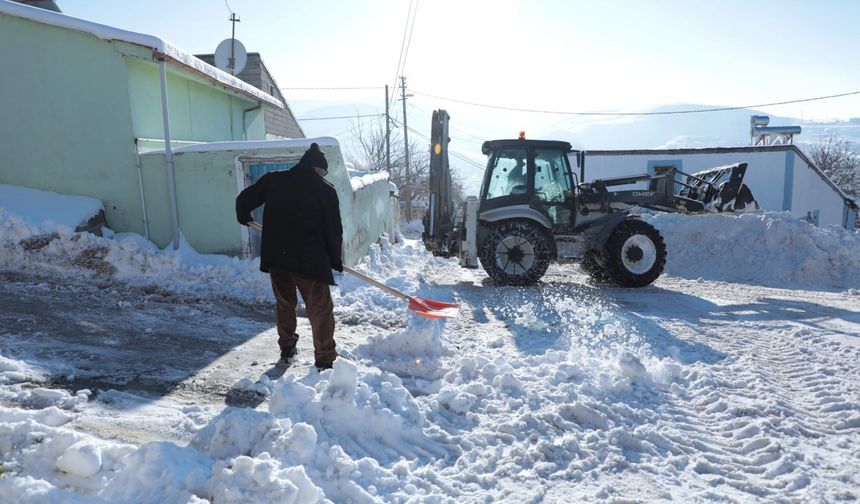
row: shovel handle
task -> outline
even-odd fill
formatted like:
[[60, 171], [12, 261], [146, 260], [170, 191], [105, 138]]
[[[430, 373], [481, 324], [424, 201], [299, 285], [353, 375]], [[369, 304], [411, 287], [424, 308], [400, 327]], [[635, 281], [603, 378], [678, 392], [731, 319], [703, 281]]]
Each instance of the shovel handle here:
[[[373, 279], [351, 268], [344, 266], [342, 270], [374, 286], [406, 301], [412, 301], [411, 297], [383, 283]], [[263, 226], [255, 221], [250, 221], [248, 226], [256, 229], [262, 231]]]
[[346, 266], [342, 266], [344, 271], [370, 284], [395, 296], [407, 301], [412, 301], [411, 297], [383, 283], [373, 279], [353, 269]]

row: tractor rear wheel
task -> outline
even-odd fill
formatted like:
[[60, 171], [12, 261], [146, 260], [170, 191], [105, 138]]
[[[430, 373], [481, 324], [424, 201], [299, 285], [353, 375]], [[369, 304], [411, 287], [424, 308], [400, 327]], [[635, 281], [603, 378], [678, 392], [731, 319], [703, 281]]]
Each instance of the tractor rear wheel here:
[[490, 229], [487, 239], [483, 243], [479, 257], [483, 268], [497, 285], [533, 285], [546, 273], [551, 256], [550, 239], [545, 231], [536, 224], [528, 221], [514, 220], [505, 222]]
[[612, 280], [622, 286], [629, 287], [641, 287], [649, 285], [657, 279], [663, 270], [667, 256], [666, 247], [661, 235], [654, 227], [643, 221], [636, 219], [627, 219], [620, 223], [612, 232], [607, 242], [603, 256], [606, 264], [606, 269]]

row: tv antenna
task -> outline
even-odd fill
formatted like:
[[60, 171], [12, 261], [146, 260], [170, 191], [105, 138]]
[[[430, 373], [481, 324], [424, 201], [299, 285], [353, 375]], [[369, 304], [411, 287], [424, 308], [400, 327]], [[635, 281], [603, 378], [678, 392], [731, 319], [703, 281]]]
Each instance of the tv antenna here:
[[241, 22], [239, 16], [232, 12], [228, 19], [232, 24], [232, 31], [231, 38], [223, 40], [218, 46], [215, 52], [214, 58], [216, 67], [229, 73], [235, 75], [241, 72], [247, 62], [247, 53], [243, 44], [235, 38], [235, 27], [237, 22]]

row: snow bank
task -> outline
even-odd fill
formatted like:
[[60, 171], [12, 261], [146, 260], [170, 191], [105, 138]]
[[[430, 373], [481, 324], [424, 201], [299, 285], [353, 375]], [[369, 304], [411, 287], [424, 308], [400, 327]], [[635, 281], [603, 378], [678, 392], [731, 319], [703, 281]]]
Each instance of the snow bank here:
[[271, 288], [267, 277], [259, 272], [259, 260], [245, 260], [217, 255], [198, 254], [182, 237], [178, 251], [169, 247], [161, 250], [138, 234], [124, 233], [100, 237], [87, 233], [75, 233], [73, 229], [103, 208], [98, 200], [24, 188], [0, 185], [0, 269], [27, 271], [31, 273], [82, 276], [97, 276], [119, 280], [132, 285], [154, 286], [162, 290], [200, 295], [226, 296], [249, 302], [271, 301]]
[[[103, 204], [97, 199], [82, 196], [64, 195], [52, 192], [16, 186], [0, 184], [0, 209], [17, 216], [21, 224], [33, 228], [41, 228], [48, 232], [66, 228], [73, 230], [103, 210]], [[5, 219], [0, 211], [0, 219]]]
[[299, 378], [291, 374], [272, 384], [269, 412], [230, 407], [203, 428], [186, 448], [163, 442], [148, 443], [138, 447], [98, 439], [65, 427], [74, 415], [61, 413], [55, 405], [41, 411], [0, 409], [0, 462], [6, 477], [0, 479], [0, 500], [6, 502], [78, 501], [70, 496], [89, 496], [97, 502], [353, 502], [404, 501], [429, 495], [440, 490], [413, 470], [460, 453], [443, 430], [428, 425], [420, 407], [396, 376], [376, 370], [365, 371], [346, 359], [338, 359], [333, 369]]
[[368, 174], [364, 173], [360, 174], [350, 174], [350, 179], [352, 190], [356, 191], [381, 181], [385, 181], [389, 179], [389, 174], [386, 172], [377, 172]]
[[[139, 235], [124, 232], [100, 238], [89, 233], [74, 233], [71, 227], [45, 221], [39, 226], [30, 224], [39, 213], [36, 208], [20, 207], [22, 215], [0, 208], [0, 269], [26, 271], [36, 274], [50, 274], [108, 278], [132, 285], [197, 296], [227, 297], [250, 303], [270, 303], [274, 302], [268, 276], [259, 271], [259, 259], [245, 259], [198, 253], [181, 237], [179, 250], [170, 248], [160, 249]], [[402, 325], [407, 308], [403, 302], [351, 276], [343, 275], [336, 282], [341, 286], [333, 291], [338, 316], [360, 321], [372, 320], [385, 327]], [[421, 279], [405, 272], [435, 264], [439, 268], [445, 261], [428, 256], [420, 243], [411, 242], [393, 253], [386, 238], [377, 245], [372, 245], [369, 256], [355, 268], [380, 278], [399, 290], [417, 293], [423, 286]], [[38, 191], [41, 195], [39, 207], [58, 209], [57, 214], [73, 215], [77, 208], [89, 208], [74, 197]]]
[[408, 222], [404, 220], [401, 221], [401, 231], [406, 234], [412, 235], [419, 236], [424, 232], [424, 227], [422, 221], [417, 219], [415, 219]]
[[783, 287], [792, 287], [808, 289], [844, 289], [860, 287], [860, 233], [835, 226], [817, 227], [784, 213], [760, 213], [683, 216], [676, 214], [658, 214], [644, 217], [658, 228], [666, 241], [668, 255], [665, 272], [675, 276]]

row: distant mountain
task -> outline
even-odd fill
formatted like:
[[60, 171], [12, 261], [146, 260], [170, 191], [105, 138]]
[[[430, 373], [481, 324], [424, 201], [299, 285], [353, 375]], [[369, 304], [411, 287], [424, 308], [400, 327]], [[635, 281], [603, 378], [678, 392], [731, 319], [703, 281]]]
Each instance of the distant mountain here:
[[[794, 140], [804, 151], [812, 144], [831, 135], [846, 142], [860, 153], [860, 121], [832, 123], [809, 123], [796, 118], [771, 115], [758, 110], [742, 109], [707, 113], [635, 116], [568, 117], [528, 133], [529, 138], [569, 141], [576, 149], [593, 150], [666, 149], [750, 146], [750, 115], [768, 115], [772, 126], [800, 125], [804, 131]], [[307, 136], [337, 136], [347, 156], [353, 147], [348, 131], [361, 122], [368, 124], [375, 119], [355, 117], [384, 113], [384, 104], [315, 102], [298, 100], [289, 102]], [[451, 123], [452, 151], [457, 155], [467, 157], [482, 166], [485, 161], [480, 152], [481, 138], [488, 140], [500, 138], [499, 131], [517, 131], [516, 117], [511, 119], [511, 124], [501, 124], [497, 117], [488, 121], [480, 112], [469, 115], [462, 110], [450, 111], [452, 118]], [[451, 165], [463, 176], [468, 193], [477, 193], [480, 187], [482, 170], [464, 162], [456, 156], [451, 156]], [[422, 109], [410, 111], [409, 125], [429, 136], [430, 120], [425, 105]], [[648, 112], [687, 111], [715, 108], [719, 106], [695, 104], [672, 104], [654, 108]], [[342, 119], [318, 120], [301, 120], [316, 117], [346, 117]]]
[[384, 104], [377, 105], [357, 102], [343, 103], [338, 103], [304, 100], [288, 101], [307, 138], [325, 136], [339, 137], [343, 144], [349, 137], [348, 132], [360, 123], [369, 124], [373, 121], [373, 117], [359, 117], [379, 114], [381, 107], [384, 114]]
[[[585, 117], [571, 117], [558, 122], [539, 133], [541, 138], [549, 138], [568, 141], [577, 148], [588, 150], [614, 150], [745, 146], [750, 144], [750, 115], [768, 115], [763, 112], [747, 109], [706, 113], [695, 113], [660, 115], [663, 111], [690, 111], [718, 107], [693, 104], [673, 104], [655, 108], [649, 111], [656, 114], [647, 116]], [[793, 125], [799, 122], [794, 118], [772, 116], [770, 123], [774, 125]]]

